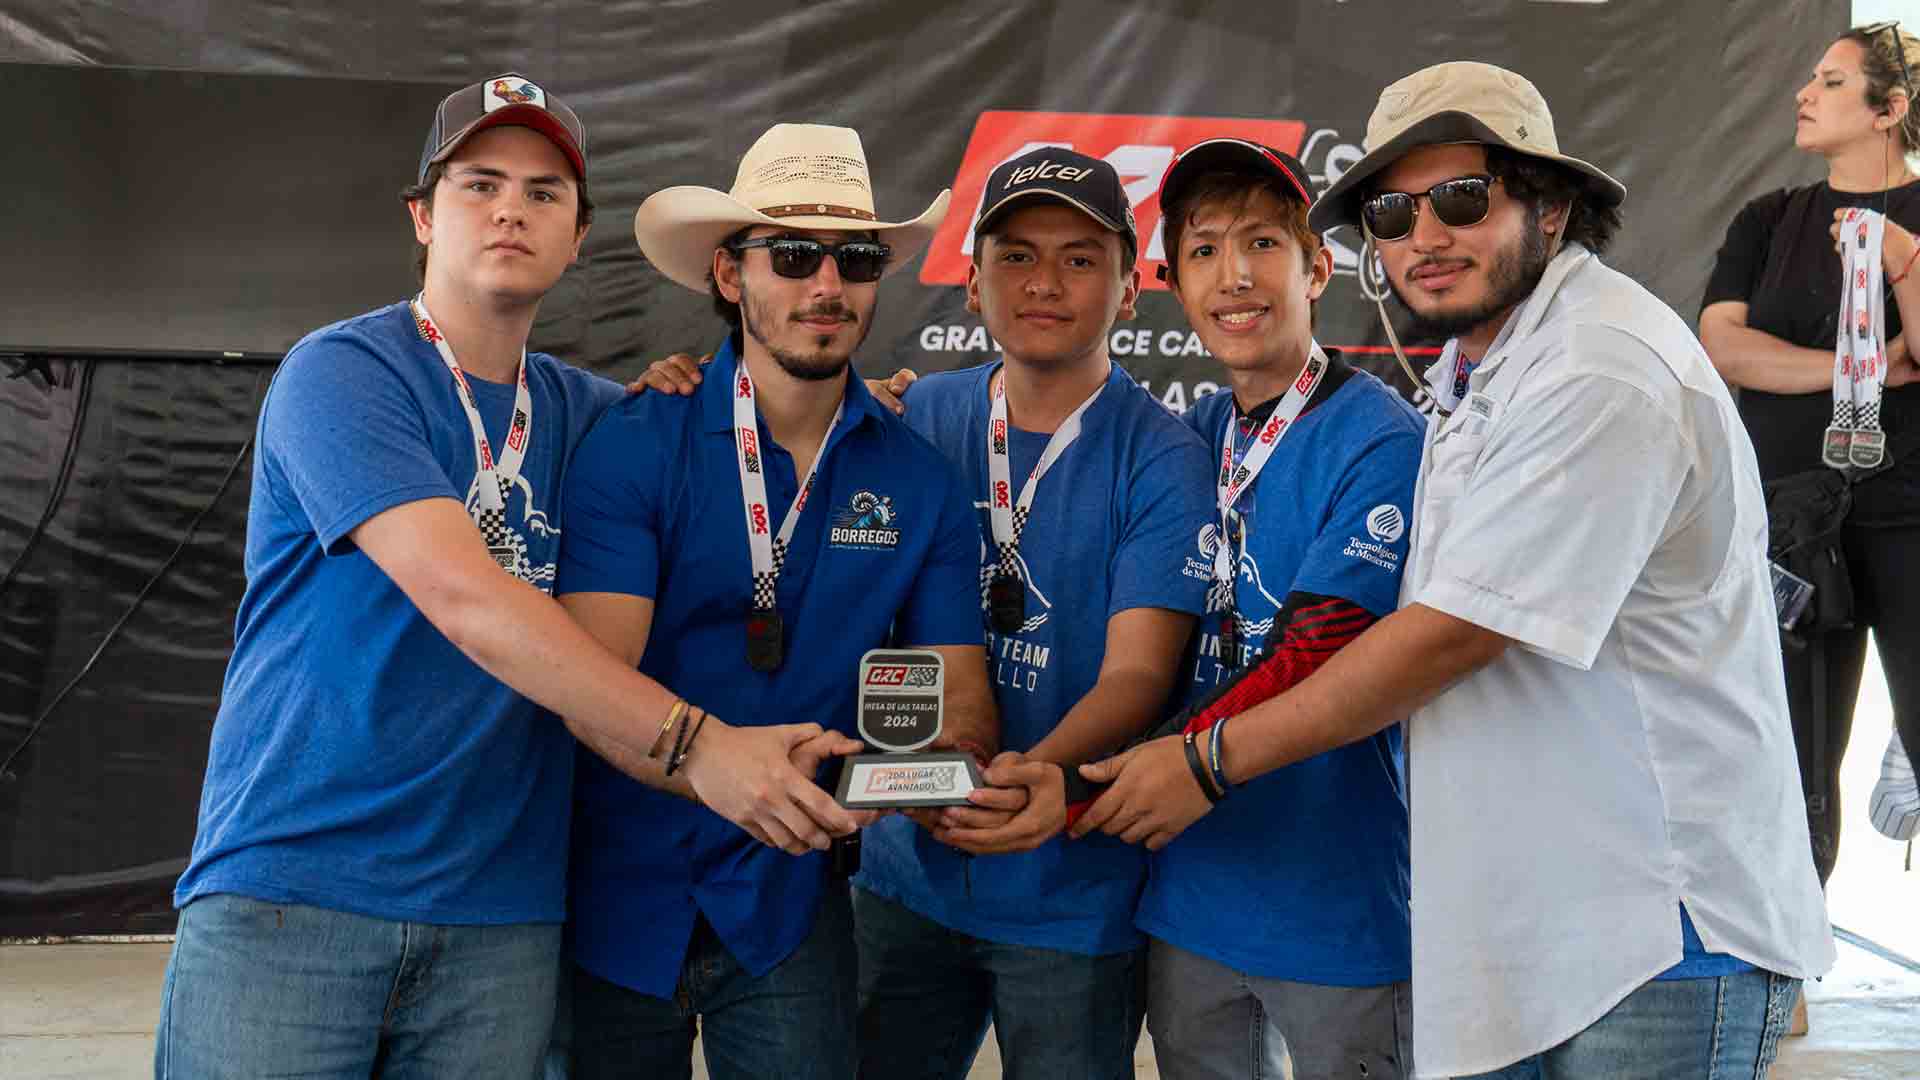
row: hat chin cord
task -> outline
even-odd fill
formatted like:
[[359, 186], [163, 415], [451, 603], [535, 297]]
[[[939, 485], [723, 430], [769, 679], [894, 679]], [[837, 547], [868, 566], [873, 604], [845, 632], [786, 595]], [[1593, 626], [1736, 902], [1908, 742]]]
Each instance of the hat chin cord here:
[[[1415, 372], [1404, 352], [1384, 305], [1384, 290], [1375, 290], [1374, 300], [1380, 324], [1384, 331], [1398, 365], [1410, 381], [1411, 386], [1417, 391], [1425, 384], [1423, 378]], [[1361, 225], [1364, 238], [1360, 256], [1360, 269], [1363, 274], [1370, 272], [1377, 255], [1376, 242], [1370, 230], [1363, 221]], [[1438, 399], [1429, 394], [1436, 410], [1443, 416], [1450, 415], [1451, 411], [1440, 404]]]

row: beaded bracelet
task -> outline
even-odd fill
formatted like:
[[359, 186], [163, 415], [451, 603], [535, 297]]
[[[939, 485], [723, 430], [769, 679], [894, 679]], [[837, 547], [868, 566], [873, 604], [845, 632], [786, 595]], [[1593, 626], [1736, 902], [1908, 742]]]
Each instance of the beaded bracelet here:
[[1195, 741], [1196, 734], [1190, 730], [1184, 737], [1183, 744], [1187, 761], [1197, 783], [1210, 802], [1217, 804], [1222, 796], [1213, 789], [1207, 775], [1206, 768], [1200, 758]]
[[692, 749], [693, 744], [709, 715], [707, 711], [702, 709], [698, 718], [689, 725], [690, 730], [683, 731], [684, 742], [677, 741], [673, 757], [668, 761], [665, 774], [671, 776], [683, 766]]

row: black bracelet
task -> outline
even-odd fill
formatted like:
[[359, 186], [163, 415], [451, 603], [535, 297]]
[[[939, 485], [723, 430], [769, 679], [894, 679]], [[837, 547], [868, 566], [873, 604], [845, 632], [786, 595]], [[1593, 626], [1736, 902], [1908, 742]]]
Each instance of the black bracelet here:
[[1211, 803], [1217, 804], [1222, 796], [1213, 789], [1208, 778], [1206, 768], [1199, 755], [1195, 740], [1195, 733], [1190, 731], [1185, 736], [1183, 742], [1186, 758], [1196, 782]]
[[1208, 760], [1210, 774], [1223, 798], [1231, 791], [1231, 785], [1222, 766], [1222, 748], [1225, 726], [1232, 716], [1220, 718], [1210, 729], [1211, 733]]
[[[676, 735], [672, 751], [666, 760], [665, 775], [671, 777], [685, 761], [686, 750], [690, 743], [690, 730], [694, 727], [691, 707], [683, 718]], [[701, 714], [704, 719], [705, 713], [702, 709]]]

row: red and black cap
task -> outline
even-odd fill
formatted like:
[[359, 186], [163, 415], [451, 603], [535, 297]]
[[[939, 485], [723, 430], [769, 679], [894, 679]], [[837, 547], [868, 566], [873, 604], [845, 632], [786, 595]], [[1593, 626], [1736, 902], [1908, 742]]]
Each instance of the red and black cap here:
[[441, 101], [425, 143], [419, 169], [419, 181], [424, 182], [430, 166], [447, 160], [467, 138], [485, 129], [503, 125], [526, 126], [542, 134], [564, 153], [581, 181], [586, 180], [586, 138], [582, 124], [572, 109], [518, 73], [507, 73], [458, 90]]
[[994, 223], [1026, 200], [1044, 199], [1065, 203], [1088, 215], [1104, 227], [1120, 235], [1131, 257], [1139, 250], [1132, 206], [1117, 171], [1108, 162], [1059, 147], [1041, 147], [1001, 164], [990, 175], [985, 186], [982, 209], [974, 229], [975, 237], [990, 232]]
[[[1189, 147], [1175, 158], [1163, 176], [1159, 189], [1158, 202], [1163, 211], [1170, 201], [1175, 201], [1185, 185], [1208, 173], [1226, 171], [1266, 173], [1280, 180], [1280, 189], [1294, 193], [1310, 211], [1314, 203], [1313, 189], [1308, 181], [1306, 168], [1293, 156], [1256, 142], [1230, 137], [1221, 137], [1202, 141]], [[1167, 269], [1163, 264], [1156, 272], [1161, 281], [1167, 280]]]

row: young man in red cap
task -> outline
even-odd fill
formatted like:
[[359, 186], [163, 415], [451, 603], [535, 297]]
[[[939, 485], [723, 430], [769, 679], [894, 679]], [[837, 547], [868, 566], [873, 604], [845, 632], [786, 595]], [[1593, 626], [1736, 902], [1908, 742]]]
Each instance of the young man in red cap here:
[[[246, 589], [212, 743], [192, 859], [175, 892], [181, 915], [162, 1000], [154, 1069], [158, 1077], [252, 1077], [285, 1073], [359, 1075], [408, 1070], [437, 1075], [532, 1075], [548, 1043], [558, 976], [574, 735], [619, 767], [650, 783], [666, 783], [656, 732], [688, 716], [673, 695], [603, 649], [550, 598], [561, 530], [560, 473], [591, 422], [619, 389], [525, 346], [541, 300], [577, 256], [591, 218], [584, 131], [573, 112], [538, 85], [511, 73], [453, 93], [438, 108], [414, 184], [403, 192], [422, 254], [419, 296], [312, 333], [288, 354], [262, 407], [250, 505]], [[812, 819], [801, 838], [817, 847], [854, 825], [800, 766], [859, 744], [808, 725], [743, 731], [713, 719], [684, 761], [686, 783], [710, 805], [754, 828], [792, 810]]]
[[[1209, 353], [1225, 367], [1230, 391], [1203, 398], [1183, 417], [1219, 455], [1214, 522], [1201, 534], [1198, 556], [1213, 569], [1209, 611], [1198, 629], [1182, 692], [1185, 732], [1202, 733], [1298, 682], [1397, 603], [1422, 426], [1417, 414], [1392, 390], [1313, 340], [1313, 310], [1331, 275], [1332, 256], [1306, 222], [1312, 198], [1304, 167], [1285, 153], [1242, 140], [1221, 137], [1187, 148], [1168, 170], [1160, 189], [1167, 280]], [[1148, 1024], [1161, 1074], [1171, 1080], [1244, 1076], [1250, 1053], [1261, 1074], [1310, 1076], [1410, 1077], [1408, 834], [1400, 727], [1395, 726], [1241, 786], [1203, 819], [1154, 854], [1135, 924], [1150, 937]], [[1221, 794], [1207, 761], [1198, 780]]]

